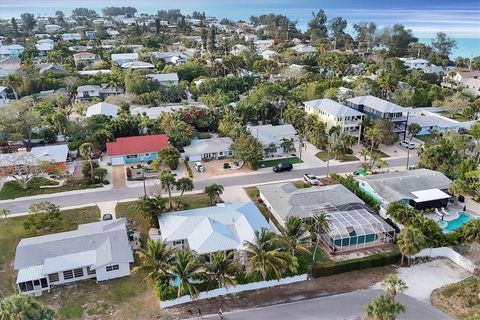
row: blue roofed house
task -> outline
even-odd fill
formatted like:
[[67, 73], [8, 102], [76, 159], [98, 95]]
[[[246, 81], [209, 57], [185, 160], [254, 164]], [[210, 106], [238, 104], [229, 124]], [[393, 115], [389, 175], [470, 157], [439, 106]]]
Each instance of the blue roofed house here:
[[186, 248], [194, 251], [198, 254], [204, 256], [209, 259], [210, 254], [220, 251], [229, 252], [234, 251], [234, 260], [241, 266], [246, 267], [246, 260], [242, 252], [244, 248], [244, 241], [253, 241], [255, 237], [255, 231], [263, 229], [270, 229], [270, 226], [262, 214], [253, 202], [244, 202], [246, 203], [224, 204], [220, 204], [214, 207], [210, 207], [172, 212], [160, 215], [158, 219], [159, 225], [159, 233], [158, 238], [164, 241], [172, 248]]

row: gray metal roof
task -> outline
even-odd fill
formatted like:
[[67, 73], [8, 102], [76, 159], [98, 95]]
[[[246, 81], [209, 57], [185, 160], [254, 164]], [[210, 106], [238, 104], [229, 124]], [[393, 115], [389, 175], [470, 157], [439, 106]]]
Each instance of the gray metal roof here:
[[411, 192], [433, 189], [448, 189], [452, 181], [442, 173], [437, 171], [426, 169], [417, 169], [411, 170], [364, 176], [359, 176], [354, 178], [361, 182], [365, 182], [373, 188], [378, 195], [388, 202], [398, 201], [404, 199], [413, 199], [417, 198]]
[[[16, 270], [44, 264], [46, 260], [63, 256], [64, 257], [73, 256], [78, 254], [96, 251], [96, 262], [93, 267], [97, 267], [112, 262], [133, 262], [133, 253], [128, 241], [125, 218], [113, 220], [97, 222], [79, 225], [77, 230], [36, 237], [26, 238], [22, 239], [17, 246], [14, 267]], [[85, 265], [90, 264], [92, 261], [86, 261]]]
[[376, 97], [369, 95], [364, 96], [360, 96], [352, 98], [345, 100], [357, 105], [363, 105], [376, 110], [382, 113], [400, 113], [407, 112], [408, 110], [394, 103]]
[[265, 145], [272, 143], [278, 144], [281, 143], [282, 139], [285, 138], [289, 139], [294, 137], [296, 134], [296, 130], [291, 124], [279, 125], [274, 126], [270, 124], [267, 125], [249, 126], [246, 127], [251, 134]]
[[187, 155], [195, 155], [209, 153], [214, 153], [228, 151], [230, 147], [233, 143], [232, 139], [228, 137], [221, 137], [223, 138], [199, 139], [193, 140], [189, 146], [184, 146], [184, 150]]
[[364, 114], [356, 110], [349, 107], [343, 105], [333, 100], [329, 99], [318, 99], [304, 102], [304, 105], [311, 108], [316, 108], [336, 117], [355, 116], [363, 116]]
[[286, 183], [280, 183], [258, 186], [259, 191], [272, 207], [281, 219], [285, 220], [290, 216], [297, 216], [303, 218], [311, 217], [323, 211], [336, 211], [338, 207], [348, 204], [357, 203], [364, 204], [363, 201], [341, 184], [300, 189], [296, 188], [291, 182]]
[[174, 81], [179, 81], [178, 74], [176, 73], [167, 73], [163, 74], [149, 74], [146, 76], [160, 82], [169, 81], [176, 82]]

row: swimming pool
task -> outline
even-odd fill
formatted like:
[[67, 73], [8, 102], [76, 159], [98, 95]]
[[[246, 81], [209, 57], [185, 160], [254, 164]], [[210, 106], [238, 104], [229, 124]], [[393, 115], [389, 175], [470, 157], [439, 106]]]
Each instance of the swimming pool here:
[[465, 212], [460, 212], [459, 216], [456, 218], [450, 221], [439, 221], [437, 222], [442, 229], [444, 233], [449, 233], [461, 227], [461, 226], [469, 221], [474, 219], [473, 217]]

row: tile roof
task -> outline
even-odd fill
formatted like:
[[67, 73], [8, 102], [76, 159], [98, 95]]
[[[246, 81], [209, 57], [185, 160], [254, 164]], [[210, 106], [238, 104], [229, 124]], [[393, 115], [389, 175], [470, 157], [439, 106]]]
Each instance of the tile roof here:
[[110, 142], [106, 144], [107, 152], [107, 156], [112, 156], [129, 155], [143, 153], [157, 152], [161, 149], [168, 147], [168, 137], [164, 134], [159, 134], [157, 135], [137, 136], [131, 137], [127, 137], [117, 138], [115, 142]]

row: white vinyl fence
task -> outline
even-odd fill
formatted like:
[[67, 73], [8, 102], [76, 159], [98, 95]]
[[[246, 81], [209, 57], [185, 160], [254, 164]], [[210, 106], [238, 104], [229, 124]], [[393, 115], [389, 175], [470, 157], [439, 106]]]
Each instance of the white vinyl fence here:
[[[307, 274], [300, 275], [277, 280], [263, 281], [240, 285], [232, 287], [215, 289], [207, 292], [201, 292], [195, 300], [199, 300], [217, 297], [219, 296], [246, 291], [288, 284], [307, 280]], [[190, 296], [186, 295], [176, 299], [163, 301], [160, 302], [160, 307], [165, 308], [194, 301]]]
[[442, 247], [438, 248], [428, 248], [424, 249], [417, 254], [413, 257], [423, 257], [440, 258], [440, 257], [449, 259], [466, 270], [472, 273], [475, 271], [476, 266], [469, 260], [454, 250], [448, 247]]

